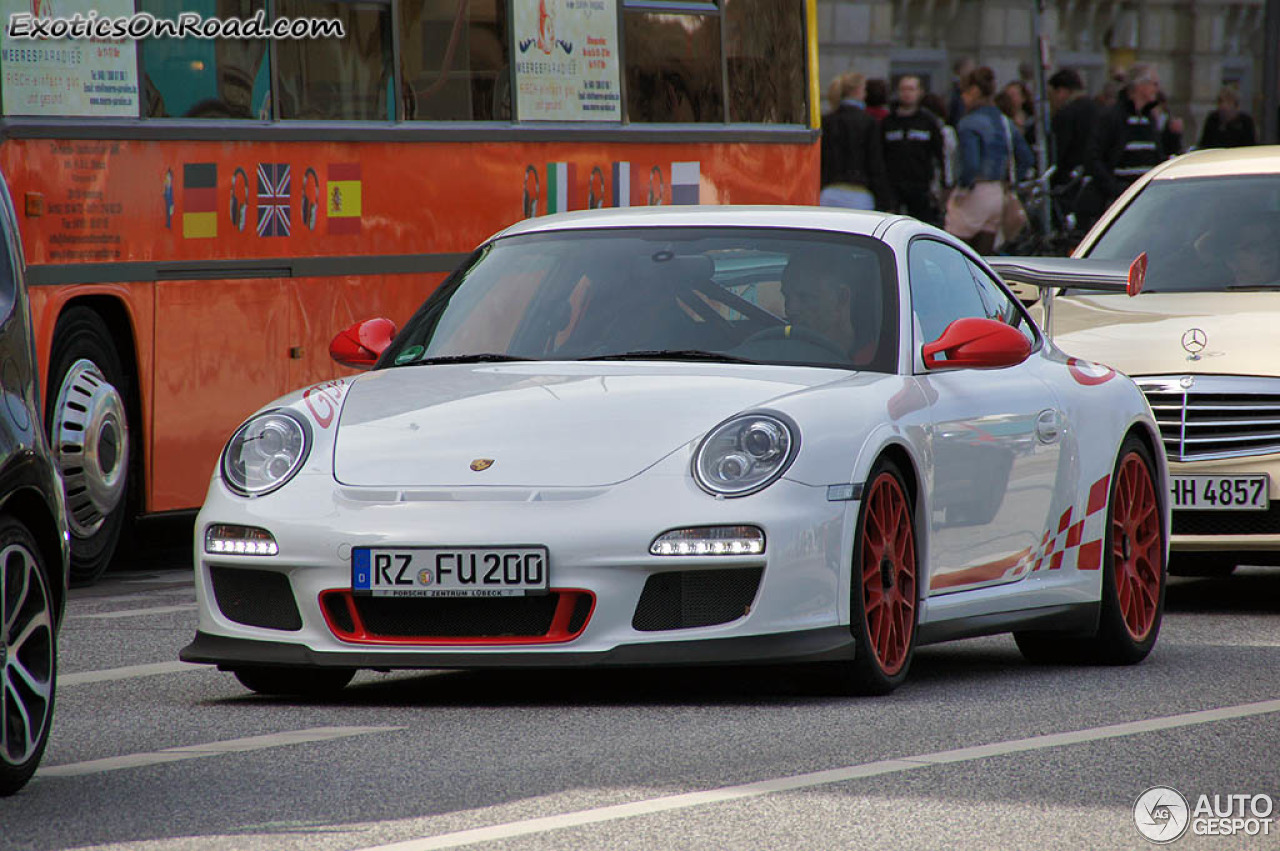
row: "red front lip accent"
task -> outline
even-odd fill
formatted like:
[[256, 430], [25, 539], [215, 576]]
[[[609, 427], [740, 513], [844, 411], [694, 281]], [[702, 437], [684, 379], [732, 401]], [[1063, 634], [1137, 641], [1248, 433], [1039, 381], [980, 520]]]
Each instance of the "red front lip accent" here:
[[[320, 595], [320, 609], [331, 632], [340, 640], [353, 644], [399, 646], [510, 646], [555, 644], [571, 641], [582, 633], [594, 613], [595, 595], [590, 591], [582, 589], [552, 588], [549, 593], [559, 596], [547, 633], [536, 636], [463, 637], [453, 636], [386, 636], [369, 632], [362, 621], [349, 588], [323, 590]], [[344, 630], [333, 621], [328, 610], [327, 599], [340, 598], [355, 626], [353, 631]], [[586, 596], [590, 601], [590, 608], [578, 629], [570, 633], [569, 628], [574, 609], [580, 598]]]

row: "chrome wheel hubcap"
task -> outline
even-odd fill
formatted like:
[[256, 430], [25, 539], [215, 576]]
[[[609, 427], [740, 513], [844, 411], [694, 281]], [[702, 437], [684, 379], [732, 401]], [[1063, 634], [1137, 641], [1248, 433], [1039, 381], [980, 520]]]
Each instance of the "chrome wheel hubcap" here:
[[82, 359], [73, 364], [61, 386], [54, 410], [52, 434], [53, 444], [64, 479], [71, 531], [80, 538], [89, 537], [100, 528], [106, 517], [120, 502], [124, 494], [128, 453], [128, 429], [123, 400], [118, 390], [110, 384], [92, 361]]

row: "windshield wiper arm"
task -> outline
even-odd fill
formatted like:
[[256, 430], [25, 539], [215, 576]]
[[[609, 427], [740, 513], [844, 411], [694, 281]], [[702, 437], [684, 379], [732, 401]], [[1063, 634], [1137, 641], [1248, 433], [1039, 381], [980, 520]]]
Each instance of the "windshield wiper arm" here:
[[405, 365], [449, 364], [530, 361], [534, 358], [492, 353], [481, 353], [479, 354], [459, 355], [428, 357], [412, 361]]
[[637, 360], [707, 361], [729, 363], [757, 364], [757, 361], [718, 352], [690, 349], [680, 350], [659, 349], [655, 350], [640, 350], [581, 358], [584, 361]]

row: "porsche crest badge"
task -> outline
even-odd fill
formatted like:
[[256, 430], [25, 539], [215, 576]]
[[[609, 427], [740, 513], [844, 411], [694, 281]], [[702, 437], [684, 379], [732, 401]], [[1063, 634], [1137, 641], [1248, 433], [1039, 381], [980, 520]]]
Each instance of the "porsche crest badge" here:
[[473, 460], [470, 464], [470, 469], [473, 471], [480, 472], [489, 469], [494, 463], [494, 459], [480, 458]]

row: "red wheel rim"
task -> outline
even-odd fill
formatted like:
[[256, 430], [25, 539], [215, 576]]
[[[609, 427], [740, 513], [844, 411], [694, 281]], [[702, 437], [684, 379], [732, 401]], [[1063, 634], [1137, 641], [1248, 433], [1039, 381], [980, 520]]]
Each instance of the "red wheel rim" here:
[[917, 566], [913, 527], [908, 502], [900, 484], [894, 476], [886, 472], [879, 475], [872, 483], [867, 493], [861, 543], [863, 600], [869, 646], [884, 673], [892, 677], [902, 669], [912, 640], [915, 620]]
[[1163, 574], [1163, 558], [1159, 506], [1148, 466], [1137, 452], [1132, 452], [1125, 456], [1119, 467], [1113, 499], [1111, 537], [1115, 584], [1120, 611], [1128, 632], [1137, 642], [1147, 638], [1155, 624]]

